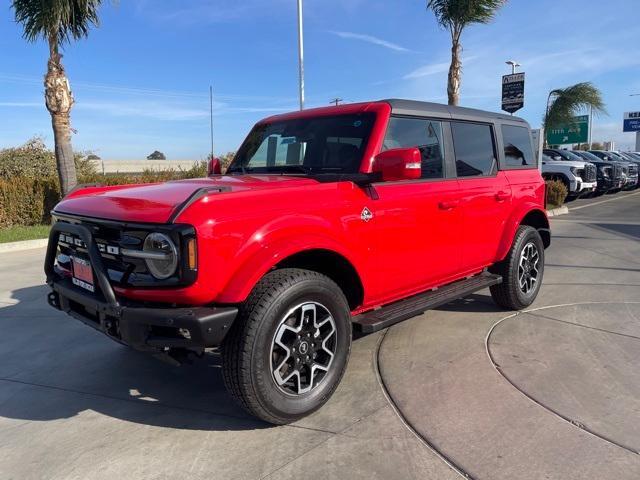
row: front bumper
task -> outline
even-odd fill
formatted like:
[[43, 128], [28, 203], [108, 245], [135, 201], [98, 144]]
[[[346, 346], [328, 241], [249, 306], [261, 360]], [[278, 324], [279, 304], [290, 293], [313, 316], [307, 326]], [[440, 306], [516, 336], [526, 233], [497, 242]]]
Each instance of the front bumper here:
[[[237, 306], [194, 307], [149, 306], [117, 298], [108, 280], [98, 248], [89, 229], [81, 225], [58, 222], [51, 229], [45, 262], [45, 271], [48, 285], [53, 289], [48, 296], [49, 304], [118, 341], [141, 351], [162, 354], [177, 350], [189, 350], [199, 353], [206, 348], [219, 346], [230, 328], [238, 312]], [[88, 253], [96, 282], [94, 294], [72, 284], [70, 278], [56, 267], [55, 260], [60, 232], [79, 236], [87, 246]]]
[[622, 179], [615, 180], [608, 177], [600, 177], [597, 181], [597, 191], [602, 192], [606, 192], [610, 190], [618, 189], [622, 188], [623, 184]]
[[584, 182], [580, 179], [571, 181], [572, 185], [571, 186], [573, 194], [584, 194], [594, 192], [597, 187], [597, 182]]

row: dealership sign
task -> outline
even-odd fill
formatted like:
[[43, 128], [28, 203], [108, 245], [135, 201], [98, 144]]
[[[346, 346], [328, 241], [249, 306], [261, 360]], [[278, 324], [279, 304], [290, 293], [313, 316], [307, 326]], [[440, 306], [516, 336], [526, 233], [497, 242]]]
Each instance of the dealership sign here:
[[589, 120], [589, 115], [579, 116], [573, 117], [573, 121], [571, 124], [561, 125], [555, 128], [552, 128], [547, 131], [547, 143], [550, 145], [559, 145], [579, 143], [583, 143], [588, 141]]
[[525, 73], [518, 73], [516, 74], [504, 75], [502, 78], [502, 110], [513, 113], [520, 109], [524, 106], [524, 89]]
[[640, 112], [624, 112], [623, 129], [624, 132], [636, 132], [640, 131]]

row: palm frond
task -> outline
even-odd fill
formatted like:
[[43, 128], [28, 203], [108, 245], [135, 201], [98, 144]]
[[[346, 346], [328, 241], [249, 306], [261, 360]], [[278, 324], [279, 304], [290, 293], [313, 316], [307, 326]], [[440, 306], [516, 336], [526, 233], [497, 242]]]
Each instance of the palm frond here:
[[475, 23], [479, 23], [486, 24], [493, 20], [496, 11], [504, 5], [507, 0], [427, 0], [427, 9], [432, 10], [439, 24], [443, 27], [452, 30], [457, 27], [462, 28], [467, 25]]
[[62, 44], [71, 40], [86, 37], [91, 26], [99, 26], [98, 10], [103, 0], [12, 0], [12, 4], [15, 14], [15, 20], [23, 25], [23, 35], [29, 41], [34, 41], [41, 37], [46, 40], [57, 39], [57, 44]]
[[550, 94], [552, 101], [544, 118], [544, 126], [546, 130], [556, 128], [562, 125], [569, 125], [573, 123], [573, 117], [577, 115], [580, 111], [590, 108], [597, 114], [607, 112], [600, 91], [590, 82], [583, 82], [565, 88], [552, 90]]

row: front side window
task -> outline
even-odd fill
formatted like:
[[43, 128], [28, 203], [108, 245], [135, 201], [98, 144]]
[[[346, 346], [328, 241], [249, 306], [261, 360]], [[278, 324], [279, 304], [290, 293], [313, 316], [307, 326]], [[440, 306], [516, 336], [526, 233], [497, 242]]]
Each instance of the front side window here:
[[491, 127], [487, 125], [458, 122], [452, 122], [451, 127], [455, 154], [457, 177], [465, 177], [491, 175], [495, 172], [496, 166], [496, 161], [492, 131]]
[[444, 178], [444, 148], [441, 122], [436, 120], [392, 117], [389, 122], [382, 150], [387, 150], [399, 148], [418, 148], [422, 155], [421, 167], [422, 171], [422, 178], [430, 179], [437, 178]]
[[529, 166], [534, 167], [536, 163], [533, 153], [530, 136], [528, 128], [510, 125], [501, 125], [504, 147], [505, 162], [507, 167], [520, 167]]
[[294, 119], [258, 125], [252, 130], [238, 152], [229, 168], [228, 172], [264, 173], [355, 173], [359, 171], [362, 159], [376, 115], [372, 113]]

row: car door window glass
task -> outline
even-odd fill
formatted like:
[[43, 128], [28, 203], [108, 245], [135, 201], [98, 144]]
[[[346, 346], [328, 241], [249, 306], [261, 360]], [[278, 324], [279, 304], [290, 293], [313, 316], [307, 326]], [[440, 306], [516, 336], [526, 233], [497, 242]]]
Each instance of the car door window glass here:
[[495, 172], [496, 162], [492, 131], [491, 127], [487, 125], [458, 122], [452, 122], [451, 126], [455, 155], [457, 176], [460, 177], [491, 175]]
[[436, 120], [392, 117], [389, 122], [383, 146], [383, 151], [398, 148], [418, 148], [422, 156], [421, 166], [423, 179], [444, 178], [444, 150], [442, 128], [441, 122]]
[[534, 167], [536, 162], [533, 153], [530, 136], [528, 128], [510, 125], [501, 125], [504, 147], [505, 162], [507, 167], [517, 167], [530, 166]]

